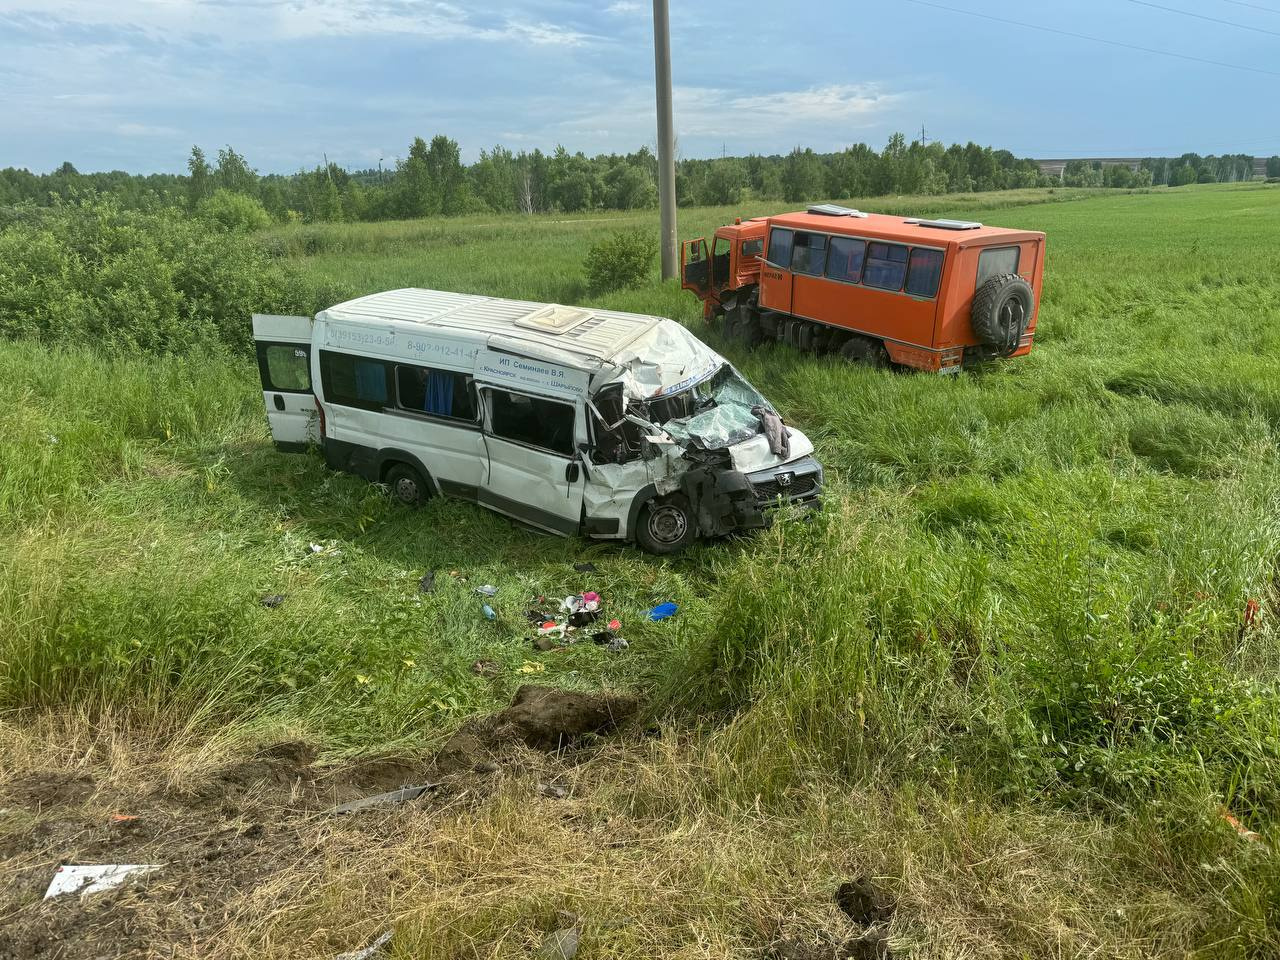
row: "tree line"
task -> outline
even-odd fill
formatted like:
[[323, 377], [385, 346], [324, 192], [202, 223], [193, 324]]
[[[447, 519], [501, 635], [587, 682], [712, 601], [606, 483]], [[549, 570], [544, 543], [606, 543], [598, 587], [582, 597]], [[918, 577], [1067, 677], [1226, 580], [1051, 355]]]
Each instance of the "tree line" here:
[[[187, 174], [79, 173], [70, 162], [45, 175], [11, 167], [0, 171], [0, 206], [47, 205], [86, 196], [109, 196], [126, 209], [181, 207], [194, 211], [209, 203], [234, 216], [245, 216], [242, 197], [252, 200], [263, 220], [322, 222], [387, 220], [484, 212], [528, 213], [639, 209], [656, 206], [657, 161], [647, 146], [632, 153], [589, 156], [559, 146], [552, 152], [511, 150], [501, 145], [481, 152], [474, 164], [463, 164], [458, 142], [439, 134], [429, 141], [415, 137], [406, 154], [388, 168], [349, 170], [333, 162], [287, 175], [258, 173], [244, 156], [228, 145], [210, 159], [199, 146], [191, 148]], [[1242, 155], [1143, 159], [1139, 170], [1087, 161], [1068, 162], [1061, 178], [1043, 174], [1035, 161], [984, 145], [912, 141], [897, 132], [880, 152], [861, 142], [831, 154], [798, 147], [786, 154], [680, 160], [677, 165], [677, 198], [680, 205], [734, 205], [747, 200], [781, 200], [798, 203], [819, 199], [905, 194], [941, 194], [1058, 185], [1136, 187], [1250, 179], [1254, 160]], [[1268, 161], [1269, 175], [1280, 175], [1280, 156]]]

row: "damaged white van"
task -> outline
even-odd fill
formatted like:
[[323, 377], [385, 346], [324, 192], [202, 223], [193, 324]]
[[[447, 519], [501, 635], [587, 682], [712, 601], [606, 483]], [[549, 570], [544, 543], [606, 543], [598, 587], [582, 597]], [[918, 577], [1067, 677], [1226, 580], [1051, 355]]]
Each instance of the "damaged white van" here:
[[773, 408], [729, 363], [674, 321], [649, 316], [419, 289], [404, 289], [357, 298], [308, 317], [254, 315], [253, 328], [268, 420], [278, 448], [297, 451], [319, 444], [328, 465], [386, 485], [397, 499], [412, 506], [437, 493], [463, 497], [547, 532], [634, 541], [651, 553], [676, 553], [695, 539], [764, 526], [772, 509], [784, 504], [817, 506], [824, 474], [805, 435], [781, 422]]

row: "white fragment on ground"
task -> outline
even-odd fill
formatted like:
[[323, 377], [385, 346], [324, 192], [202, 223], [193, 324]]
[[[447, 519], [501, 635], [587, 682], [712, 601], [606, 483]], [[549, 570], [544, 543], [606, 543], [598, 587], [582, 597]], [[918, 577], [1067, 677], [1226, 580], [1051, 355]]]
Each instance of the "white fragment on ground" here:
[[368, 960], [389, 944], [392, 939], [394, 931], [389, 929], [366, 947], [354, 951], [346, 952], [335, 956], [334, 960]]
[[129, 877], [158, 869], [159, 865], [108, 864], [104, 865], [60, 865], [45, 894], [44, 899], [50, 899], [64, 894], [75, 893], [84, 895], [106, 891], [120, 885]]

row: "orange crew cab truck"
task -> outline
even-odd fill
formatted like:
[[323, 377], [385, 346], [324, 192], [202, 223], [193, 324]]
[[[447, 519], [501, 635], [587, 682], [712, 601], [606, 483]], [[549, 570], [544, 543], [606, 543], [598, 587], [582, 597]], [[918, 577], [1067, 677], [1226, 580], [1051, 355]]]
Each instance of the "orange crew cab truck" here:
[[896, 365], [951, 374], [970, 364], [994, 358], [1028, 355], [1032, 347], [1043, 281], [1045, 233], [992, 227], [969, 221], [915, 219], [865, 213], [838, 205], [820, 204], [801, 212], [755, 218], [717, 228], [709, 244], [703, 237], [682, 245], [682, 285], [702, 299], [707, 321], [722, 318], [725, 334], [751, 346], [770, 339], [815, 352], [837, 352], [849, 359], [881, 366]]

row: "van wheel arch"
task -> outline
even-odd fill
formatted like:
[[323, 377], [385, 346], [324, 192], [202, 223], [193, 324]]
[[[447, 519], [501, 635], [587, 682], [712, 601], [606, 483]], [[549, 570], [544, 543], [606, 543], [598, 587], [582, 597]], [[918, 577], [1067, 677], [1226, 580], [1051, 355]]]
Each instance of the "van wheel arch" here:
[[389, 450], [380, 452], [378, 476], [379, 482], [386, 484], [390, 482], [392, 472], [398, 467], [406, 467], [416, 473], [421, 480], [423, 488], [420, 499], [424, 502], [438, 493], [435, 479], [418, 458], [404, 451]]

